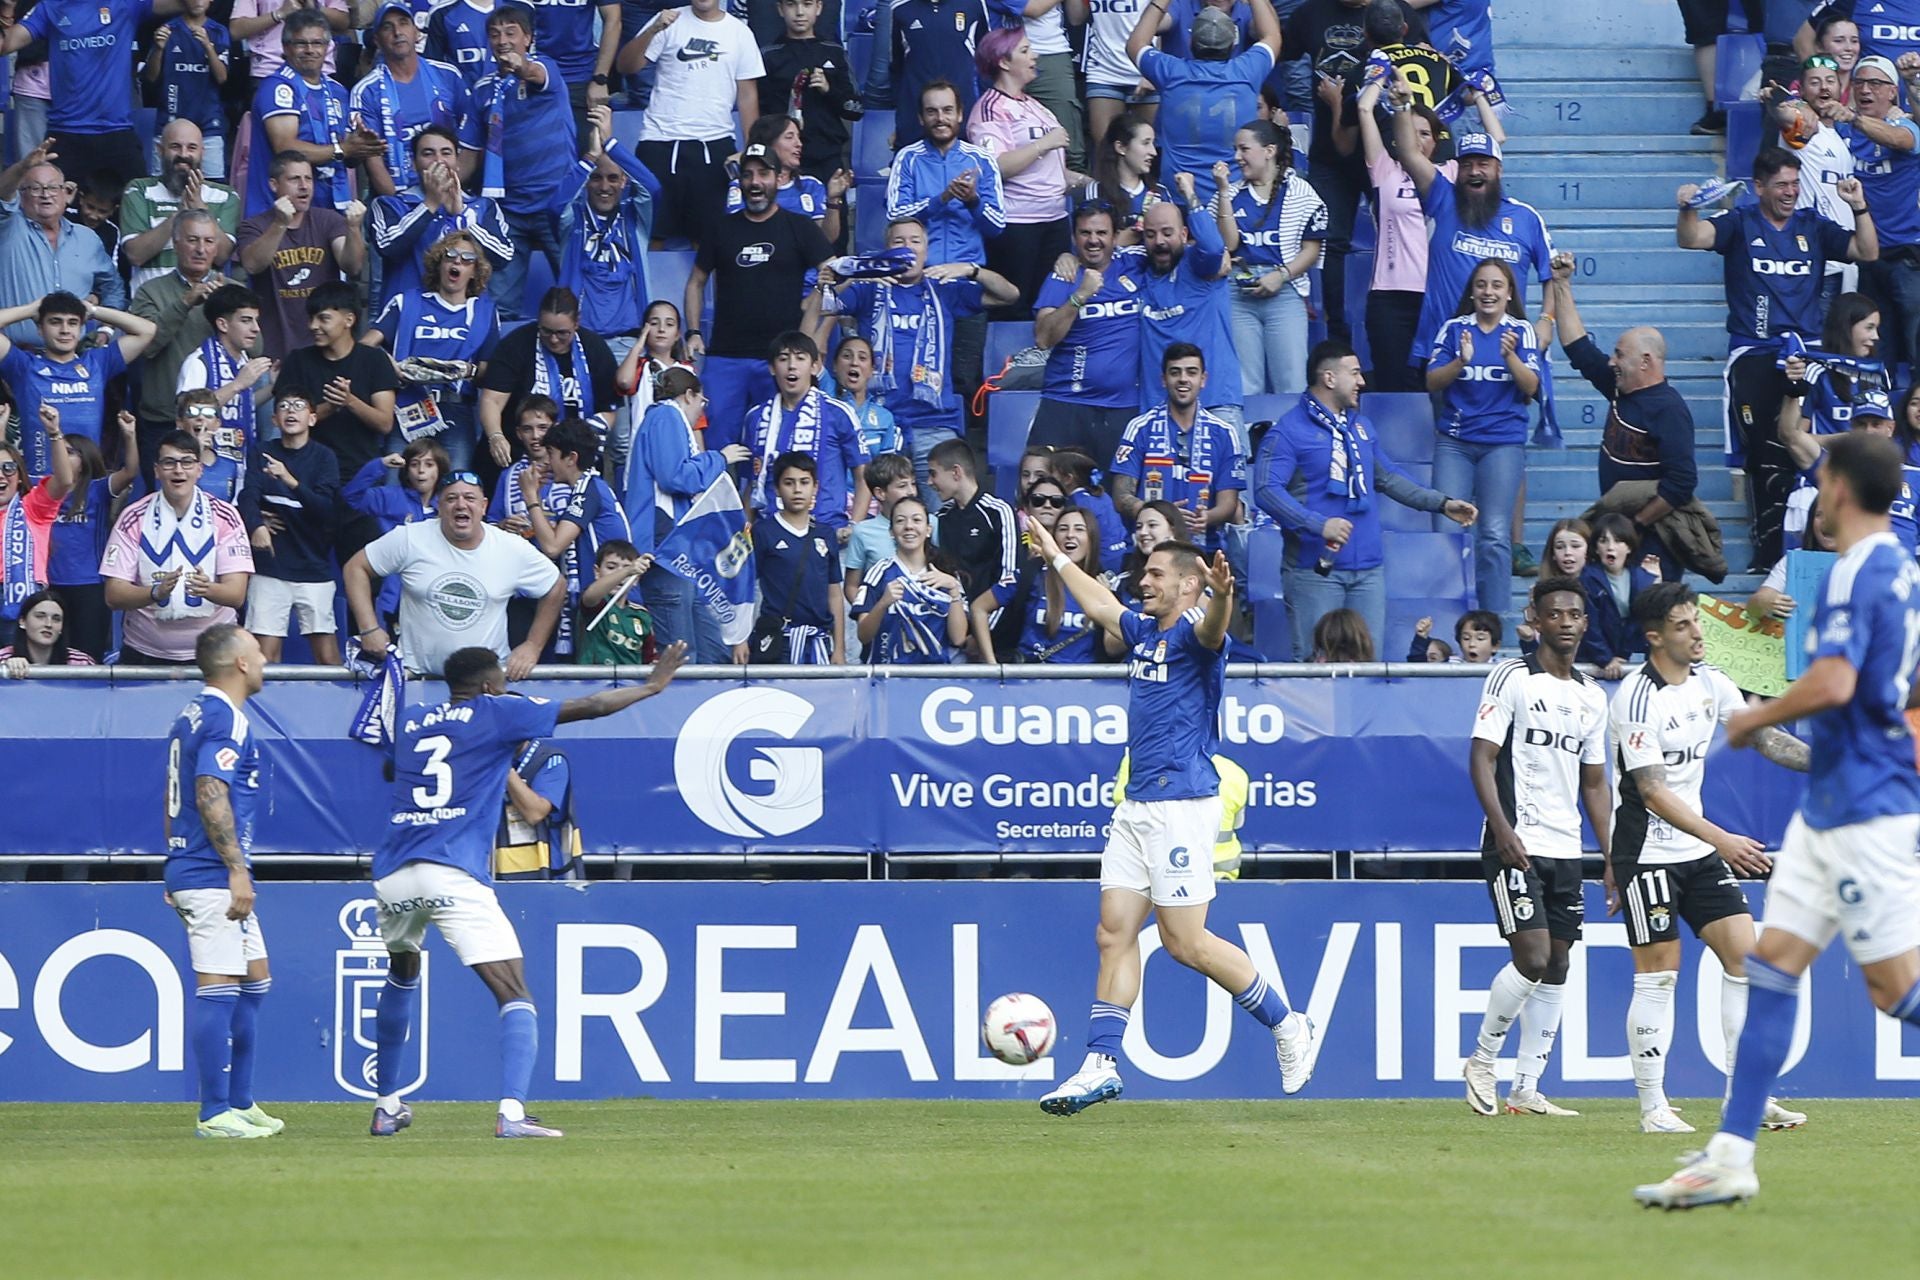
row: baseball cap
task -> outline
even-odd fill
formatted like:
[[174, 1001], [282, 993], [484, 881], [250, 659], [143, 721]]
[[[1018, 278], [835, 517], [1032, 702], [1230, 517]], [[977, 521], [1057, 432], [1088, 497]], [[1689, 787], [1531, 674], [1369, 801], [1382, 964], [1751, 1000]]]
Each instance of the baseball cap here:
[[369, 27], [369, 31], [377, 31], [389, 13], [397, 12], [406, 16], [409, 20], [417, 23], [412, 8], [407, 4], [390, 0], [378, 8]]
[[1884, 391], [1877, 389], [1870, 389], [1862, 392], [1853, 407], [1852, 417], [1856, 420], [1862, 418], [1893, 419], [1893, 414], [1889, 398]]
[[1871, 55], [1860, 58], [1856, 63], [1852, 74], [1854, 78], [1858, 78], [1861, 72], [1869, 69], [1877, 71], [1889, 82], [1898, 85], [1899, 77], [1892, 61], [1880, 55]]
[[1474, 155], [1485, 156], [1499, 160], [1503, 159], [1501, 150], [1497, 142], [1488, 134], [1480, 132], [1465, 132], [1458, 136], [1455, 146], [1455, 158], [1463, 158]]
[[1212, 8], [1202, 8], [1192, 22], [1189, 35], [1189, 44], [1194, 54], [1231, 54], [1239, 41], [1239, 30], [1232, 18], [1223, 11]]
[[769, 147], [764, 144], [752, 144], [743, 151], [740, 162], [742, 169], [749, 161], [756, 161], [765, 167], [777, 173], [781, 170], [780, 162], [774, 157]]

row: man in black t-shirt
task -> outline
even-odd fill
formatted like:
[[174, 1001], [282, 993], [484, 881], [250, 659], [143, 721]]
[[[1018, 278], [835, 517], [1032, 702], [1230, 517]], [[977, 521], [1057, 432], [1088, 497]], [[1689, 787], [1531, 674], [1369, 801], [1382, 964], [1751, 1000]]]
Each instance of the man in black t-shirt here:
[[780, 209], [774, 201], [781, 167], [767, 147], [757, 144], [747, 147], [739, 164], [743, 211], [724, 218], [716, 232], [703, 238], [686, 287], [684, 314], [690, 325], [697, 323], [708, 278], [715, 281], [715, 316], [710, 343], [696, 328], [688, 331], [688, 348], [697, 356], [706, 355], [700, 378], [708, 397], [706, 447], [711, 450], [742, 440], [742, 421], [748, 408], [772, 398], [775, 391], [768, 363], [770, 345], [782, 334], [801, 327], [805, 275], [832, 257], [832, 247], [812, 219]]
[[[301, 395], [314, 407], [313, 441], [331, 450], [339, 461], [339, 475], [352, 477], [368, 462], [384, 453], [394, 427], [396, 395], [401, 380], [391, 359], [384, 351], [357, 343], [355, 334], [362, 315], [355, 287], [340, 281], [317, 286], [307, 300], [308, 324], [315, 344], [290, 351], [274, 383], [274, 396]], [[377, 522], [364, 516], [342, 521], [336, 528], [335, 545], [342, 564], [380, 532]]]
[[480, 383], [478, 418], [482, 435], [495, 464], [503, 468], [511, 462], [511, 449], [503, 424], [517, 421], [521, 402], [531, 395], [547, 396], [561, 407], [561, 418], [577, 417], [590, 421], [604, 444], [620, 401], [616, 378], [618, 363], [603, 337], [581, 327], [578, 298], [570, 289], [556, 285], [542, 296], [536, 323], [510, 331], [496, 344]]
[[1283, 59], [1308, 59], [1314, 71], [1315, 92], [1308, 179], [1328, 208], [1329, 219], [1322, 284], [1329, 338], [1348, 339], [1351, 331], [1345, 312], [1346, 262], [1358, 204], [1367, 187], [1364, 159], [1357, 146], [1347, 155], [1335, 144], [1335, 130], [1358, 88], [1368, 52], [1370, 9], [1379, 8], [1377, 44], [1424, 43], [1429, 38], [1425, 21], [1403, 0], [1389, 0], [1405, 23], [1403, 34], [1392, 31], [1388, 4], [1371, 5], [1368, 0], [1305, 0], [1288, 20], [1283, 33]]

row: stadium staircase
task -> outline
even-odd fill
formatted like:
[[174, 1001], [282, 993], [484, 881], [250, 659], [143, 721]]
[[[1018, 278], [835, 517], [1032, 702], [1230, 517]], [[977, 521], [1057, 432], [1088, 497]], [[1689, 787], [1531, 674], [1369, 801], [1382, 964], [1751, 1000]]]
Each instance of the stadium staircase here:
[[[1700, 498], [1720, 521], [1734, 575], [1712, 591], [1729, 599], [1743, 599], [1759, 581], [1741, 574], [1750, 557], [1746, 508], [1724, 459], [1721, 396], [1725, 311], [1717, 256], [1676, 248], [1673, 236], [1674, 191], [1721, 171], [1723, 140], [1689, 136], [1688, 126], [1702, 111], [1699, 87], [1672, 0], [1612, 0], [1602, 5], [1567, 4], [1564, 0], [1499, 0], [1495, 7], [1496, 57], [1503, 88], [1514, 109], [1504, 169], [1507, 192], [1541, 210], [1557, 247], [1575, 253], [1575, 292], [1583, 321], [1605, 351], [1624, 327], [1655, 324], [1668, 340], [1668, 376], [1685, 395], [1695, 419]], [[1556, 342], [1553, 369], [1565, 450], [1531, 453], [1525, 542], [1537, 555], [1554, 521], [1581, 513], [1595, 496], [1598, 448], [1607, 404], [1570, 366]], [[1516, 618], [1532, 582], [1516, 578], [1513, 609]]]

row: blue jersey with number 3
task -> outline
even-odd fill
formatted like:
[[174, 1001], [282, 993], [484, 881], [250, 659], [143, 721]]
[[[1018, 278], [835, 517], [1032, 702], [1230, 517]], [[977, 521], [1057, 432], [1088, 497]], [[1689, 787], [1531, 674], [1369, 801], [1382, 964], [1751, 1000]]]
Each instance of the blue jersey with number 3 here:
[[484, 883], [490, 881], [494, 837], [501, 818], [509, 770], [517, 747], [527, 740], [550, 736], [556, 728], [559, 704], [540, 698], [482, 695], [471, 699], [409, 709], [396, 739], [391, 824], [373, 863], [373, 879], [380, 879], [415, 861], [435, 862], [462, 870]]
[[1812, 764], [1801, 815], [1810, 827], [1825, 830], [1891, 815], [1920, 813], [1920, 774], [1916, 774], [1914, 749], [1904, 712], [1920, 651], [1920, 568], [1892, 533], [1879, 533], [1856, 543], [1832, 566], [1822, 590], [1807, 639], [1809, 660], [1840, 656], [1856, 671], [1857, 683], [1850, 702], [1812, 717], [1808, 737]]

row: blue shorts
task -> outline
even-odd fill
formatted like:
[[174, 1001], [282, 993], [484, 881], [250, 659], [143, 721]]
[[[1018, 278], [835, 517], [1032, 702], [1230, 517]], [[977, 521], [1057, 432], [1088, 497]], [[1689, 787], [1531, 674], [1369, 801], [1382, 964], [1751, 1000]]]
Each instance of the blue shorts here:
[[1136, 94], [1137, 83], [1129, 85], [1110, 85], [1087, 83], [1085, 91], [1085, 95], [1088, 100], [1097, 99], [1117, 100], [1134, 105], [1157, 105], [1161, 96], [1156, 92], [1148, 92], [1144, 94]]

